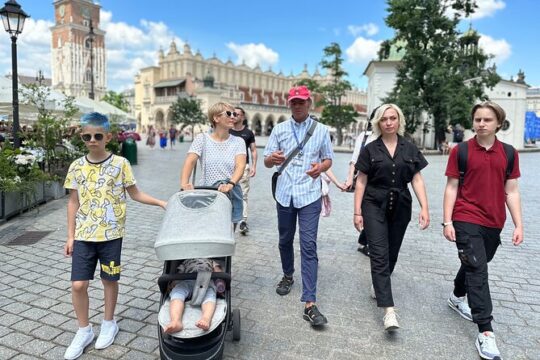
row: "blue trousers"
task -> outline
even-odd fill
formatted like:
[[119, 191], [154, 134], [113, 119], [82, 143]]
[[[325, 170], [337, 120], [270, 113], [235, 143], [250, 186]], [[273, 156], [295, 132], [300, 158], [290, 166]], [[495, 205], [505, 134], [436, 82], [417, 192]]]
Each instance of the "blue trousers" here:
[[296, 224], [298, 219], [301, 256], [302, 293], [301, 302], [316, 302], [316, 297], [317, 275], [318, 270], [317, 241], [318, 226], [321, 210], [321, 198], [314, 202], [301, 208], [295, 208], [291, 202], [290, 207], [285, 207], [277, 203], [278, 224], [279, 236], [279, 248], [283, 272], [285, 275], [292, 276], [295, 270], [294, 265], [294, 253], [293, 242], [296, 230]]

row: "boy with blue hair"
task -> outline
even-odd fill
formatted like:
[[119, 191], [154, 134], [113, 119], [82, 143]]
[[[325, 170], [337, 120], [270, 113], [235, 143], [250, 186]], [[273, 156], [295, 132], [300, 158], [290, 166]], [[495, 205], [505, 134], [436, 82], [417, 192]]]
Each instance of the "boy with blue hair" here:
[[77, 359], [94, 339], [94, 334], [89, 321], [89, 305], [88, 290], [89, 280], [93, 279], [96, 266], [99, 259], [104, 292], [104, 319], [95, 345], [95, 349], [104, 349], [112, 344], [119, 329], [114, 319], [114, 312], [118, 296], [118, 282], [121, 270], [120, 260], [122, 241], [125, 230], [126, 206], [126, 191], [134, 201], [166, 208], [166, 203], [142, 192], [137, 188], [130, 164], [125, 158], [112, 154], [106, 150], [106, 145], [112, 138], [108, 118], [100, 113], [92, 112], [82, 116], [80, 123], [82, 128], [81, 136], [89, 153], [71, 163], [64, 185], [69, 191], [67, 222], [68, 236], [64, 249], [64, 255], [72, 257], [71, 279], [72, 283], [72, 300], [79, 326], [77, 333], [64, 355], [64, 359]]

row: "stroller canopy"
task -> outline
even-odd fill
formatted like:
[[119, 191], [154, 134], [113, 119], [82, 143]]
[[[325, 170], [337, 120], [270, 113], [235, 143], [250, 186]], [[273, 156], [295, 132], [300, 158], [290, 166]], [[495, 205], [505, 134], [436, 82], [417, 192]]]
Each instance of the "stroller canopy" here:
[[169, 200], [163, 221], [154, 246], [158, 259], [163, 261], [179, 259], [220, 257], [233, 256], [235, 249], [235, 243], [231, 220], [232, 205], [228, 197], [223, 193], [213, 190], [192, 190], [175, 193]]

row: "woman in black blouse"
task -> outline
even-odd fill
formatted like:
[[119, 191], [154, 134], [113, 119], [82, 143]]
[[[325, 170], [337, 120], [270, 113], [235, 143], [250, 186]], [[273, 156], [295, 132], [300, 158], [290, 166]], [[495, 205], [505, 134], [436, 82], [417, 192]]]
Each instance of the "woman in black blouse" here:
[[378, 138], [366, 146], [360, 155], [356, 167], [359, 171], [354, 198], [354, 225], [358, 231], [365, 230], [369, 245], [372, 282], [372, 297], [376, 298], [378, 307], [384, 308], [384, 325], [386, 330], [397, 330], [399, 326], [394, 308], [390, 277], [397, 261], [399, 251], [411, 216], [412, 199], [407, 183], [411, 183], [421, 207], [419, 218], [420, 229], [428, 228], [430, 222], [426, 191], [423, 178], [420, 171], [427, 165], [427, 161], [415, 145], [404, 138], [405, 120], [401, 109], [393, 104], [384, 104], [378, 108], [373, 121], [373, 132]]

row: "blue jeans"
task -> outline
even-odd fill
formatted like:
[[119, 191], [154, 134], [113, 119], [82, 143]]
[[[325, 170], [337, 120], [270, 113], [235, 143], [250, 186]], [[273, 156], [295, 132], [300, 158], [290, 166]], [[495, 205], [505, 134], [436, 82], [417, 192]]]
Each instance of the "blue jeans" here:
[[318, 263], [317, 250], [317, 238], [318, 226], [321, 210], [321, 200], [320, 198], [314, 202], [301, 208], [295, 208], [291, 202], [290, 207], [285, 207], [276, 202], [277, 207], [279, 238], [279, 248], [282, 265], [283, 273], [288, 276], [292, 276], [294, 272], [294, 253], [293, 242], [296, 229], [297, 220], [298, 218], [301, 256], [302, 294], [301, 302], [316, 302], [316, 294]]

